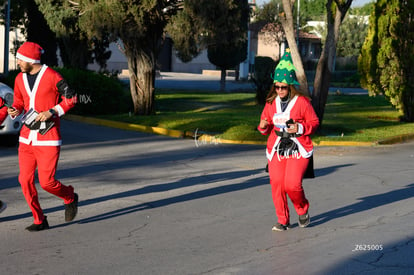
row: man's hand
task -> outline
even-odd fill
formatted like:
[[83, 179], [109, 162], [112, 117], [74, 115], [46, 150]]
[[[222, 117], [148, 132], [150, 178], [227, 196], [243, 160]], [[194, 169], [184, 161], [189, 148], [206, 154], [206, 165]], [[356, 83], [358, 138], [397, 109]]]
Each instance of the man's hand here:
[[18, 116], [20, 112], [16, 109], [13, 107], [8, 107], [7, 111], [9, 115], [13, 117]]
[[43, 122], [49, 120], [53, 115], [52, 113], [48, 111], [44, 111], [44, 112], [39, 113], [35, 120], [35, 121], [39, 121]]

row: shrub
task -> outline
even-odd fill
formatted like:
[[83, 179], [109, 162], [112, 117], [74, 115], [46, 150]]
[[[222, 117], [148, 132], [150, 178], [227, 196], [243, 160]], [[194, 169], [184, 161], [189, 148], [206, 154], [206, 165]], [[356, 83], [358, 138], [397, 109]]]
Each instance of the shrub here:
[[255, 59], [255, 68], [254, 72], [252, 76], [252, 80], [256, 87], [256, 102], [263, 105], [265, 104], [265, 100], [268, 93], [273, 82], [271, 77], [277, 64], [278, 63], [269, 57], [257, 56]]
[[113, 78], [94, 72], [75, 69], [57, 68], [56, 69], [67, 81], [72, 89], [76, 91], [78, 98], [78, 102], [75, 108], [70, 112], [78, 114], [98, 115], [103, 114], [110, 114], [126, 112], [130, 109], [131, 100], [127, 93], [123, 88], [121, 82], [117, 79]]

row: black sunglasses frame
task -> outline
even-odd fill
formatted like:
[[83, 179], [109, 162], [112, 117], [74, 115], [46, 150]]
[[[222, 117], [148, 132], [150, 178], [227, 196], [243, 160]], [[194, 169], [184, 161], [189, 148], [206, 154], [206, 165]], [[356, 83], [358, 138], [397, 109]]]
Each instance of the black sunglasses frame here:
[[282, 90], [288, 90], [289, 86], [282, 86], [274, 85], [275, 90], [281, 89]]

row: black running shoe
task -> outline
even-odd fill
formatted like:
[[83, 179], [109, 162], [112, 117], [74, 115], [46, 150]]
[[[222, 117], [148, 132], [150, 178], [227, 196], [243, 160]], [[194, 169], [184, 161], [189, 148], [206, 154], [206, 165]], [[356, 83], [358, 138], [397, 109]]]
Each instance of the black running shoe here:
[[289, 229], [290, 228], [290, 224], [289, 223], [285, 225], [278, 223], [272, 227], [272, 231], [285, 231]]
[[49, 229], [49, 226], [46, 215], [44, 218], [44, 219], [41, 224], [33, 224], [25, 228], [29, 231], [32, 232], [40, 231], [44, 230]]
[[2, 212], [7, 208], [7, 204], [3, 202], [0, 200], [0, 214]]
[[70, 222], [68, 221], [72, 221], [75, 217], [77, 213], [78, 207], [78, 194], [76, 193], [74, 193], [74, 199], [72, 203], [66, 204], [65, 205], [65, 221]]
[[300, 227], [303, 227], [301, 228], [308, 226], [310, 223], [310, 217], [308, 213], [307, 213], [303, 215], [300, 215], [299, 218], [299, 222], [298, 222]]

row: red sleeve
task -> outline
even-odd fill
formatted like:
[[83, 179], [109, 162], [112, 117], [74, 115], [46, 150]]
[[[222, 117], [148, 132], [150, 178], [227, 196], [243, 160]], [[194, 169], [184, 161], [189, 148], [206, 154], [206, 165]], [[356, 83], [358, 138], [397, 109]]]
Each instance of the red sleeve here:
[[19, 73], [16, 78], [15, 80], [14, 89], [14, 97], [12, 106], [21, 113], [24, 111], [24, 105], [22, 93], [20, 89], [21, 88], [25, 89], [24, 88], [23, 82], [22, 77], [23, 79], [23, 74], [21, 73]]
[[[8, 114], [7, 111], [7, 106], [6, 108], [5, 106], [1, 108], [0, 111], [0, 126], [3, 123]], [[1, 103], [0, 101], [1, 105], [0, 106], [3, 105], [2, 101], [4, 100], [0, 99]]]
[[266, 103], [261, 115], [260, 120], [265, 120], [266, 118], [269, 123], [267, 128], [265, 129], [261, 129], [258, 125], [257, 128], [258, 130], [261, 134], [266, 135], [270, 134], [273, 128], [274, 128], [273, 119], [274, 112], [270, 111], [275, 108], [272, 108], [272, 104], [268, 103]]

